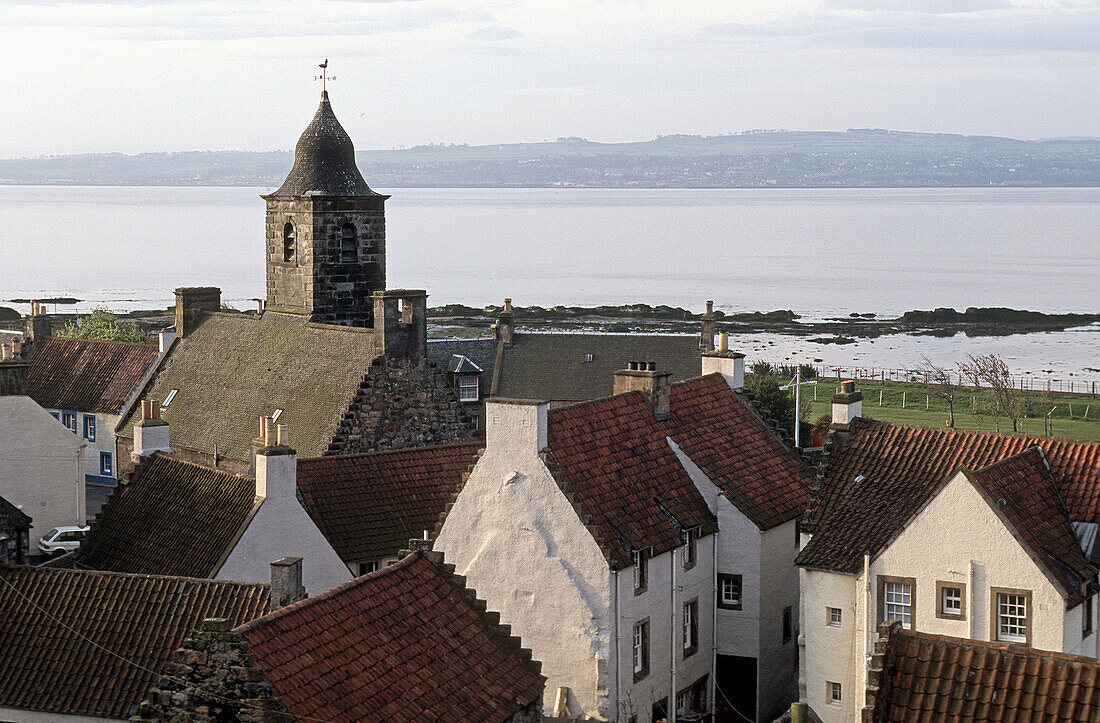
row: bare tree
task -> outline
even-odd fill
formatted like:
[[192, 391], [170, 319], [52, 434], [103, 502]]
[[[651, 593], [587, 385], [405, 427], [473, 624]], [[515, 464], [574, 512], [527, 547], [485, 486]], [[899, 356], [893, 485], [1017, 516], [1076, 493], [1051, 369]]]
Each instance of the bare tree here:
[[952, 371], [934, 364], [927, 356], [922, 356], [922, 366], [918, 369], [922, 372], [924, 380], [923, 385], [929, 394], [943, 400], [948, 404], [949, 410], [948, 428], [955, 428], [954, 411], [954, 405], [962, 388], [952, 381]]
[[970, 354], [967, 362], [958, 364], [961, 373], [978, 388], [985, 387], [991, 390], [995, 404], [994, 413], [1003, 413], [1012, 422], [1012, 432], [1018, 432], [1018, 423], [1024, 412], [1023, 396], [1014, 386], [1007, 366], [1000, 356], [993, 354], [975, 356]]

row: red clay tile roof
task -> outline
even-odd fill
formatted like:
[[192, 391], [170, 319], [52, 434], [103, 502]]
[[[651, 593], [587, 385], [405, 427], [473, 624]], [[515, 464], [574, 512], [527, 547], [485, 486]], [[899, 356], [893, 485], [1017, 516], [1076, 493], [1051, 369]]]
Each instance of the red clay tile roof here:
[[253, 509], [255, 494], [254, 479], [178, 460], [158, 452], [136, 469], [132, 480], [114, 491], [97, 517], [87, 538], [71, 559], [77, 567], [120, 572], [207, 577], [217, 574], [217, 567], [234, 542]]
[[384, 569], [352, 580], [322, 594], [291, 605], [237, 628], [245, 637], [250, 652], [290, 714], [325, 720], [358, 721], [503, 721], [541, 698], [544, 682], [539, 667], [509, 634], [496, 613], [484, 613], [484, 604], [443, 566], [419, 551]]
[[268, 585], [0, 565], [0, 701], [0, 705], [64, 714], [126, 718], [160, 676], [165, 663], [187, 635], [207, 617], [224, 617], [238, 625], [268, 612]]
[[[1005, 439], [1005, 435], [977, 435], [987, 446], [965, 445], [960, 449], [944, 442], [974, 441], [949, 430], [909, 427], [859, 419], [853, 438], [830, 466], [826, 487], [825, 509], [808, 545], [798, 554], [796, 565], [852, 573], [858, 572], [864, 554], [877, 555], [959, 469], [979, 469], [972, 477], [989, 502], [1006, 517], [1025, 543], [1062, 586], [1072, 607], [1081, 601], [1077, 577], [1090, 577], [1094, 572], [1074, 539], [1069, 515], [1040, 449], [1025, 446], [1009, 457], [995, 456], [1017, 446], [1016, 438]], [[1007, 500], [1002, 508], [996, 501]]]
[[28, 396], [45, 408], [114, 414], [119, 414], [128, 400], [135, 392], [159, 353], [157, 345], [51, 337], [34, 344], [29, 358], [28, 383]]
[[1066, 511], [1040, 448], [1032, 447], [1026, 451], [993, 464], [973, 474], [974, 480], [986, 491], [989, 502], [1005, 516], [1042, 565], [1050, 572], [1069, 597], [1072, 607], [1083, 601], [1080, 592], [1083, 583], [1093, 578], [1097, 571], [1087, 560], [1077, 541]]
[[392, 556], [408, 545], [408, 541], [436, 528], [441, 515], [462, 486], [464, 474], [475, 462], [481, 443], [448, 445], [298, 460], [298, 488], [303, 507], [345, 563]]
[[723, 492], [732, 503], [761, 529], [768, 529], [798, 517], [805, 513], [813, 483], [813, 477], [809, 469], [792, 449], [778, 438], [770, 427], [747, 406], [719, 375], [713, 374], [672, 384], [671, 419], [667, 426], [669, 434], [681, 448]]
[[1043, 721], [1050, 723], [1080, 723], [1100, 720], [1100, 661], [1094, 658], [1043, 651], [1021, 646], [935, 635], [902, 629], [896, 622], [885, 641], [881, 637], [873, 659], [868, 704], [872, 720], [884, 723], [922, 723], [928, 721]]
[[716, 523], [705, 502], [669, 445], [664, 424], [658, 420], [640, 391], [550, 411], [548, 423], [549, 459], [555, 476], [583, 513], [589, 516], [598, 540], [604, 548], [613, 569], [621, 569], [631, 564], [631, 549], [650, 548], [655, 556], [683, 544], [670, 516], [683, 528], [701, 527], [704, 535], [716, 531]]

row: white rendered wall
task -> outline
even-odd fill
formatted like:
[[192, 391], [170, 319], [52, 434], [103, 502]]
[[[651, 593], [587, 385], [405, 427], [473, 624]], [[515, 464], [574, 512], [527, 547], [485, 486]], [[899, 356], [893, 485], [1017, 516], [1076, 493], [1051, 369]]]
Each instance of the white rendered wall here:
[[123, 718], [112, 718], [65, 714], [8, 707], [0, 707], [0, 720], [15, 723], [97, 723], [107, 721], [113, 721], [128, 720]]
[[[991, 587], [1031, 590], [1031, 647], [1061, 652], [1069, 631], [1064, 598], [965, 476], [958, 473], [879, 557], [870, 562], [872, 628], [878, 624], [877, 581], [879, 575], [916, 578], [914, 627], [922, 632], [990, 640]], [[803, 590], [805, 607], [807, 700], [824, 721], [852, 720], [859, 711], [849, 706], [863, 703], [863, 665], [851, 663], [862, 656], [865, 614], [863, 574], [853, 575], [807, 571]], [[936, 618], [936, 581], [954, 581], [968, 585], [969, 597], [965, 621]], [[851, 604], [854, 598], [855, 611], [849, 626], [847, 610], [841, 631], [826, 626], [825, 608]], [[844, 705], [837, 706], [826, 703], [825, 680], [844, 683]], [[1077, 629], [1073, 634], [1080, 638], [1080, 617], [1068, 617]], [[973, 561], [975, 574], [971, 581], [969, 571]]]
[[[775, 720], [797, 696], [797, 678], [799, 607], [799, 575], [794, 563], [798, 548], [795, 532], [797, 523], [792, 520], [763, 532], [760, 536], [761, 551], [759, 608], [760, 613], [758, 669], [758, 719]], [[783, 643], [783, 609], [791, 608], [792, 637], [790, 641]]]
[[486, 447], [446, 519], [435, 546], [477, 592], [542, 663], [542, 673], [547, 679], [544, 705], [552, 706], [558, 687], [569, 687], [569, 714], [608, 718], [614, 714], [612, 657], [612, 575], [606, 558], [537, 454], [545, 444], [546, 406], [491, 403], [486, 404]]
[[216, 575], [217, 579], [250, 582], [270, 582], [270, 563], [284, 556], [302, 557], [303, 584], [309, 596], [314, 596], [351, 579], [353, 575], [329, 544], [296, 498], [296, 455], [261, 455], [256, 456], [257, 479], [266, 474], [268, 481], [265, 498], [241, 537]]
[[[48, 412], [56, 412], [59, 416], [64, 412], [75, 413], [77, 429], [74, 435], [85, 444], [84, 456], [85, 460], [84, 471], [85, 475], [98, 478], [103, 477], [101, 473], [100, 452], [107, 452], [111, 454], [112, 463], [111, 474], [112, 481], [106, 483], [111, 484], [117, 477], [117, 461], [115, 457], [115, 443], [114, 428], [120, 420], [120, 415], [100, 413], [92, 414], [78, 411], [53, 409], [49, 407]], [[84, 435], [84, 416], [94, 416], [96, 432], [94, 441], [87, 439]], [[94, 482], [98, 480], [89, 480]]]
[[61, 525], [85, 525], [86, 521], [83, 441], [27, 396], [0, 396], [0, 495], [32, 518], [33, 526], [30, 532], [31, 552], [37, 552], [36, 543], [38, 538], [52, 528]]

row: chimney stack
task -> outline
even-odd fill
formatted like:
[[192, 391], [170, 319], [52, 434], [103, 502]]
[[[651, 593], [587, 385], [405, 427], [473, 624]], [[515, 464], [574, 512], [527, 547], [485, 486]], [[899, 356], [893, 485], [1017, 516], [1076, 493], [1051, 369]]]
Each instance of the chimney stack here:
[[537, 455], [547, 447], [548, 414], [549, 404], [543, 401], [517, 399], [491, 398], [486, 400], [485, 412], [486, 454], [500, 453], [506, 455], [517, 453], [533, 456]]
[[388, 290], [373, 292], [372, 297], [374, 304], [373, 318], [375, 346], [376, 352], [390, 359], [400, 360], [407, 359], [416, 361], [424, 358], [427, 353], [426, 319], [427, 309], [427, 293], [423, 290]]
[[714, 350], [714, 328], [715, 316], [713, 310], [714, 301], [709, 299], [706, 303], [706, 312], [701, 316], [700, 339], [699, 348], [705, 352]]
[[158, 333], [158, 341], [159, 353], [163, 354], [169, 347], [176, 336], [176, 331], [174, 327], [167, 327], [162, 329]]
[[285, 425], [276, 426], [271, 417], [260, 417], [262, 446], [255, 450], [255, 474], [256, 496], [271, 499], [296, 499], [297, 491], [296, 476], [297, 452], [286, 444], [288, 436]]
[[23, 319], [23, 342], [28, 352], [31, 345], [39, 341], [50, 337], [52, 333], [52, 323], [49, 317], [44, 314], [41, 305], [35, 300], [31, 300], [29, 315]]
[[175, 331], [180, 338], [184, 338], [193, 331], [198, 324], [203, 312], [218, 312], [221, 308], [221, 292], [219, 287], [182, 287], [175, 289]]
[[862, 393], [855, 389], [855, 381], [847, 380], [842, 382], [840, 392], [835, 395], [832, 400], [832, 427], [842, 426], [846, 429], [853, 419], [862, 416]]
[[494, 335], [495, 340], [509, 346], [512, 344], [514, 331], [514, 315], [511, 298], [505, 298], [503, 309], [498, 313], [497, 320], [493, 327]]
[[308, 596], [302, 582], [302, 557], [297, 557], [286, 556], [270, 563], [271, 578], [270, 599], [273, 608], [281, 608], [304, 599]]
[[719, 348], [714, 351], [704, 351], [701, 360], [701, 370], [702, 376], [718, 372], [732, 389], [739, 389], [744, 387], [744, 354], [733, 352], [728, 349], [728, 337], [727, 333], [720, 333], [719, 338]]
[[641, 391], [646, 398], [657, 419], [662, 420], [670, 418], [671, 386], [671, 372], [657, 372], [655, 361], [629, 361], [627, 369], [614, 372], [613, 394], [617, 395], [633, 391]]
[[0, 396], [27, 396], [27, 375], [30, 363], [20, 358], [8, 358], [8, 345], [1, 345], [3, 349], [3, 358], [0, 362]]
[[142, 400], [141, 405], [141, 420], [134, 425], [134, 443], [131, 458], [135, 464], [156, 451], [163, 451], [170, 454], [172, 451], [169, 445], [169, 425], [160, 418], [160, 405], [158, 400]]

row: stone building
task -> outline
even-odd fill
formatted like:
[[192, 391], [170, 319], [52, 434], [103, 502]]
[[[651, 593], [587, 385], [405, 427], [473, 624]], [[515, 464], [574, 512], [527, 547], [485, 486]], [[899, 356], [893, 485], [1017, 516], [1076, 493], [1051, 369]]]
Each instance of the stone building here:
[[33, 521], [18, 507], [12, 504], [0, 496], [0, 563], [7, 564], [21, 565], [26, 563], [29, 552], [29, 533]]
[[371, 190], [356, 167], [353, 142], [333, 114], [327, 91], [323, 91], [317, 112], [297, 142], [293, 168], [279, 190], [263, 197], [267, 205], [265, 229], [268, 310], [308, 315], [310, 321], [365, 327], [372, 327], [373, 311], [372, 293], [385, 289], [385, 196]]

